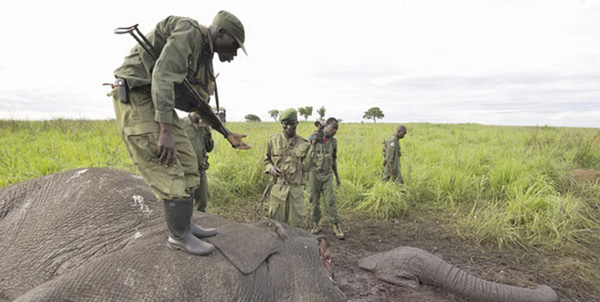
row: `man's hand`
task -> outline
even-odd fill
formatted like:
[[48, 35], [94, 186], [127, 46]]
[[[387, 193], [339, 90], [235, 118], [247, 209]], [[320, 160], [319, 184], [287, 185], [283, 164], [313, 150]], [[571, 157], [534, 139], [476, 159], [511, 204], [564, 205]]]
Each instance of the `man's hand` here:
[[201, 119], [198, 123], [198, 126], [204, 129], [205, 133], [210, 134], [211, 134], [211, 128], [208, 124], [204, 123]]
[[387, 164], [387, 160], [385, 159], [384, 159], [383, 164], [384, 168]]
[[270, 175], [274, 176], [278, 176], [277, 177], [281, 175], [281, 169], [275, 166], [272, 166], [269, 171]]
[[341, 183], [339, 179], [340, 178], [336, 178], [336, 184], [337, 188], [340, 188], [341, 187]]
[[244, 138], [248, 136], [244, 134], [233, 133], [229, 133], [227, 136], [228, 141], [237, 149], [241, 149], [245, 150], [246, 149], [250, 149], [250, 146], [246, 145], [242, 140]]
[[177, 160], [177, 152], [173, 133], [172, 132], [172, 124], [166, 123], [159, 123], [160, 129], [157, 145], [156, 155], [159, 159], [159, 164], [163, 164], [167, 166], [171, 164], [176, 166]]

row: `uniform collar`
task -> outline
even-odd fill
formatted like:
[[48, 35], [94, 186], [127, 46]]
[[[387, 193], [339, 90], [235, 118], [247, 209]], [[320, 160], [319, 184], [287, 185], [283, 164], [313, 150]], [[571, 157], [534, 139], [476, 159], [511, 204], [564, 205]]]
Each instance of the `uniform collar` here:
[[212, 53], [214, 53], [214, 50], [212, 38], [210, 31], [210, 29], [206, 32], [208, 32], [208, 36], [210, 51]]

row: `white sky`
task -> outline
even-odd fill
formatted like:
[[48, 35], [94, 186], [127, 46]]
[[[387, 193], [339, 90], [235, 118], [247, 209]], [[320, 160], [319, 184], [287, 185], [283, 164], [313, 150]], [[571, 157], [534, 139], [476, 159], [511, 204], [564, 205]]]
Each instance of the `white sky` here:
[[111, 81], [112, 73], [136, 42], [131, 37], [112, 34], [114, 28], [139, 23], [143, 32], [149, 32], [157, 22], [169, 15], [189, 16], [208, 26], [217, 10], [226, 9], [240, 18], [246, 29], [246, 47], [250, 56], [239, 55], [232, 63], [221, 63], [215, 58], [221, 105], [227, 108], [228, 120], [242, 121], [246, 114], [252, 113], [270, 121], [268, 110], [302, 106], [325, 107], [327, 116], [335, 116], [349, 122], [359, 122], [367, 108], [379, 106], [385, 114], [384, 122], [477, 123], [503, 125], [536, 125], [600, 127], [600, 1], [564, 0], [387, 0], [353, 1], [349, 0], [195, 1], [79, 1], [57, 0], [53, 1], [3, 0], [0, 6], [0, 27], [3, 31], [0, 53], [0, 118], [25, 119], [78, 118], [105, 119], [114, 117], [111, 101], [101, 83]]

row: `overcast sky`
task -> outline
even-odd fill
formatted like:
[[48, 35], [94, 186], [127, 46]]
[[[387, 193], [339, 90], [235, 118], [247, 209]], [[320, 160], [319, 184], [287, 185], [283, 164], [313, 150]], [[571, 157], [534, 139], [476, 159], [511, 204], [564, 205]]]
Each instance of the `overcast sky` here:
[[3, 31], [0, 53], [0, 119], [42, 119], [63, 118], [114, 119], [111, 99], [105, 96], [109, 89], [100, 85], [113, 79], [112, 73], [136, 42], [129, 36], [112, 34], [115, 27], [138, 24], [144, 33], [149, 32], [157, 22], [169, 15], [189, 16], [208, 26], [218, 10], [225, 9], [237, 15], [246, 28], [247, 57], [241, 53], [232, 63], [222, 63], [215, 59], [221, 105], [227, 108], [228, 120], [242, 121], [246, 114], [253, 113], [269, 121], [268, 110], [302, 106], [325, 107], [327, 116], [335, 116], [349, 122], [359, 122], [367, 108], [378, 106], [385, 114], [383, 122], [477, 123], [500, 125], [538, 125], [592, 127], [600, 128], [600, 1], [566, 0], [393, 0], [352, 1], [348, 0], [194, 1], [78, 1], [56, 0], [52, 1], [2, 0], [0, 11], [0, 27]]

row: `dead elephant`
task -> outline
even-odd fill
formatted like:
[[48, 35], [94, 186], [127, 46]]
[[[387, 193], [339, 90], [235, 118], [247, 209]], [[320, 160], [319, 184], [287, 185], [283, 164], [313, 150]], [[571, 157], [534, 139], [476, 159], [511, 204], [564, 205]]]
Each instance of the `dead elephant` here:
[[91, 168], [63, 172], [12, 185], [0, 190], [0, 301], [240, 301], [345, 301], [343, 294], [333, 283], [329, 272], [326, 246], [310, 233], [273, 222], [242, 224], [207, 215], [202, 218], [203, 224], [218, 229], [217, 236], [205, 239], [215, 245], [218, 250], [207, 256], [196, 256], [167, 248], [164, 242], [169, 233], [164, 225], [163, 208], [140, 177], [127, 172], [101, 168]]
[[533, 289], [524, 288], [500, 284], [484, 280], [473, 276], [446, 262], [440, 258], [421, 249], [410, 247], [399, 247], [390, 251], [372, 255], [359, 260], [359, 267], [373, 273], [380, 279], [387, 282], [403, 286], [416, 287], [421, 283], [440, 287], [444, 290], [466, 298], [470, 301], [493, 302], [556, 302], [560, 300], [553, 289], [545, 285], [541, 285]]

